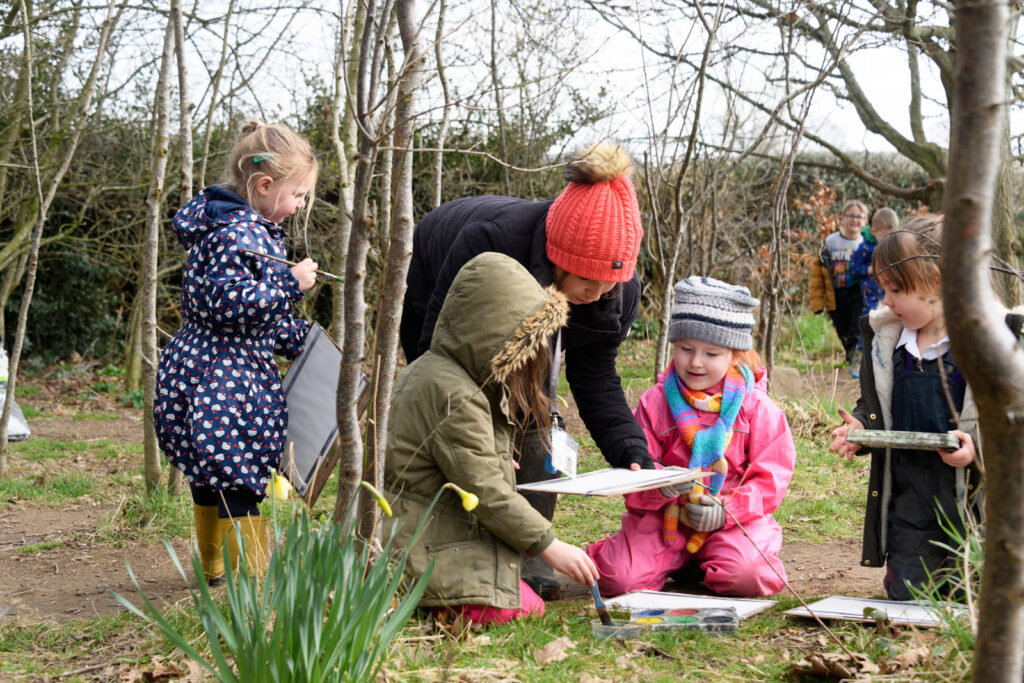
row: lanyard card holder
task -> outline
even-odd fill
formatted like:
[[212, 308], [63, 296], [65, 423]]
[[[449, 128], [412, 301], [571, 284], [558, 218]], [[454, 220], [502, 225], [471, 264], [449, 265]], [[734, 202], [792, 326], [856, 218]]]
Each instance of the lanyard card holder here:
[[561, 332], [559, 331], [556, 337], [550, 365], [549, 389], [551, 424], [549, 450], [545, 457], [544, 468], [550, 474], [561, 472], [571, 477], [575, 477], [577, 470], [578, 444], [565, 429], [565, 421], [558, 412], [557, 383], [561, 354]]
[[545, 469], [550, 473], [561, 472], [571, 477], [576, 477], [577, 467], [578, 443], [558, 423], [564, 423], [556, 413], [553, 418], [550, 434], [550, 450], [545, 459]]

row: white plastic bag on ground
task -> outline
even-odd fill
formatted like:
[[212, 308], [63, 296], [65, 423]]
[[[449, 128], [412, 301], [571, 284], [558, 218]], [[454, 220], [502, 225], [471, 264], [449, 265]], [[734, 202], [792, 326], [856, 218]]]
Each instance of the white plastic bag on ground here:
[[[8, 428], [8, 441], [19, 441], [27, 439], [30, 435], [30, 430], [26, 420], [19, 406], [15, 402], [13, 403]], [[7, 397], [8, 360], [6, 350], [0, 345], [0, 411], [2, 411]]]

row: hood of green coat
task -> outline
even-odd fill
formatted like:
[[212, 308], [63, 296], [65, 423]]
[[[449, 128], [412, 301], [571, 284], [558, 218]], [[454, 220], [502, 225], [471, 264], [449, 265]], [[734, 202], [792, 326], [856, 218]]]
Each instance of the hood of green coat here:
[[430, 350], [453, 358], [481, 385], [490, 379], [502, 382], [537, 353], [557, 330], [567, 323], [568, 307], [565, 297], [553, 287], [542, 288], [528, 271], [515, 260], [502, 254], [488, 252], [474, 257], [462, 267], [449, 290], [436, 324]]

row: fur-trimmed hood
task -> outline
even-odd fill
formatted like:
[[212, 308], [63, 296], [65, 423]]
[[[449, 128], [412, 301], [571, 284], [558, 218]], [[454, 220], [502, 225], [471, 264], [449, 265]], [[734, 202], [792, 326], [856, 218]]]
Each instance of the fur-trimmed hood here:
[[568, 303], [564, 295], [553, 287], [543, 288], [525, 268], [512, 258], [495, 252], [487, 252], [472, 258], [458, 273], [441, 309], [430, 348], [432, 352], [449, 356], [457, 362], [481, 385], [493, 380], [502, 383], [514, 372], [523, 366], [568, 320]]

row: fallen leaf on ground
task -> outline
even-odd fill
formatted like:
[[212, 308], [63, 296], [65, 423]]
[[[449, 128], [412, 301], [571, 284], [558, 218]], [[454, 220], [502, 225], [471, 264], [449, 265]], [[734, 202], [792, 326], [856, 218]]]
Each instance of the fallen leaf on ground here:
[[153, 657], [153, 670], [149, 673], [151, 681], [168, 681], [175, 678], [180, 678], [189, 673], [187, 669], [181, 667], [175, 664], [163, 664], [157, 657]]
[[569, 656], [568, 651], [575, 647], [576, 643], [564, 635], [550, 642], [542, 648], [534, 651], [534, 657], [538, 664], [543, 665], [562, 660]]
[[872, 674], [881, 672], [879, 668], [869, 657], [861, 653], [854, 653], [852, 658], [844, 653], [814, 653], [800, 660], [791, 666], [792, 671], [797, 674], [846, 678], [855, 678], [863, 674]]
[[921, 646], [917, 648], [903, 652], [896, 657], [888, 660], [883, 663], [883, 667], [884, 673], [893, 673], [911, 668], [916, 666], [927, 660], [930, 654], [930, 648], [927, 646]]

